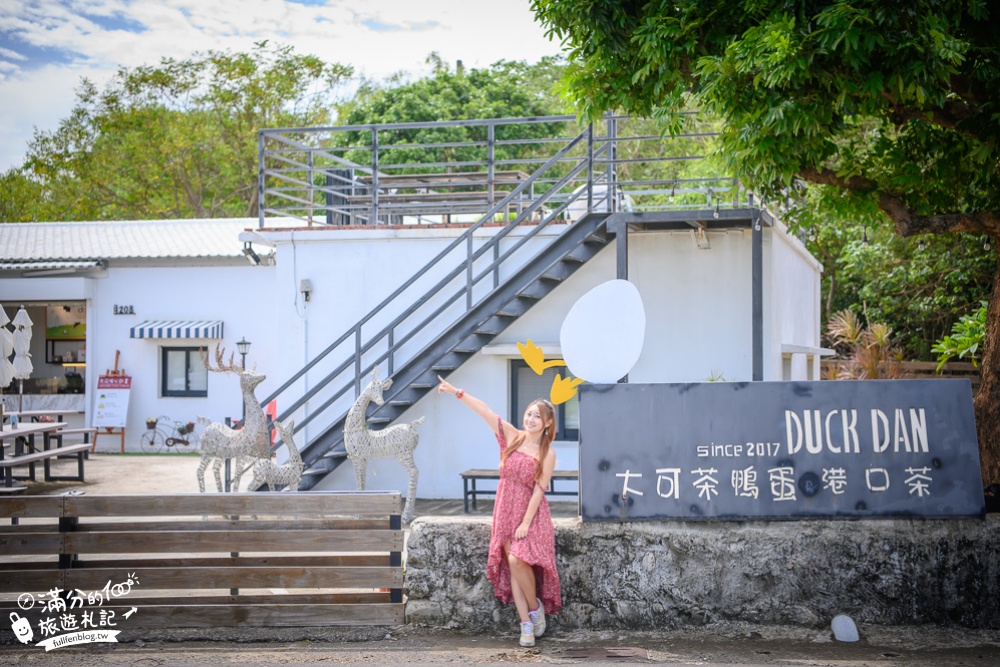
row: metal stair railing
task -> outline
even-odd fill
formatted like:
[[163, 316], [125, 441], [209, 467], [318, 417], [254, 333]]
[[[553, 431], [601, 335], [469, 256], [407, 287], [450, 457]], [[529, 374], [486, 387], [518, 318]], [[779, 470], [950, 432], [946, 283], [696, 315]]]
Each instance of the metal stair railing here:
[[[334, 379], [354, 365], [353, 381], [344, 385], [322, 404], [296, 422], [296, 432], [304, 427], [338, 400], [353, 386], [356, 395], [360, 393], [361, 382], [376, 364], [388, 362], [390, 375], [395, 368], [395, 356], [403, 346], [434, 322], [462, 295], [466, 296], [465, 309], [471, 308], [475, 301], [475, 286], [486, 276], [493, 274], [493, 290], [500, 286], [500, 266], [558, 216], [575, 200], [586, 194], [590, 209], [593, 201], [595, 183], [594, 166], [607, 148], [607, 144], [595, 151], [593, 147], [593, 130], [591, 126], [570, 141], [525, 180], [517, 186], [414, 275], [266, 398], [261, 403], [266, 404], [283, 394], [337, 349], [353, 338], [353, 350], [346, 358], [322, 379], [285, 407], [278, 418], [284, 420], [327, 388]], [[396, 329], [414, 313], [412, 308], [400, 308], [397, 301], [417, 281], [439, 268], [454, 251], [464, 244], [465, 258], [446, 273], [419, 301], [424, 302], [442, 291], [461, 274], [465, 272], [465, 280], [460, 289], [401, 338], [396, 339]], [[479, 248], [475, 249], [474, 234], [556, 165], [566, 161], [570, 152], [585, 140], [589, 143], [587, 153], [544, 194], [535, 198], [527, 207]], [[500, 243], [580, 173], [587, 168], [587, 186], [562, 201], [556, 208], [505, 252], [500, 253]], [[402, 313], [366, 340], [361, 329], [377, 316], [391, 309]], [[363, 362], [364, 356], [383, 340], [388, 348], [374, 360]], [[476, 273], [475, 262], [492, 249], [494, 261]], [[610, 206], [611, 198], [606, 187], [604, 195]]]

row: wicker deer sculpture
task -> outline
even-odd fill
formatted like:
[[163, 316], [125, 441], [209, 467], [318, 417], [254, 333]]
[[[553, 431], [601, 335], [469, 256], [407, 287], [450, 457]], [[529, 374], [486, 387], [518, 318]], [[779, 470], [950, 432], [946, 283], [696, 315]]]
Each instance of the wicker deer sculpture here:
[[249, 487], [252, 491], [258, 488], [265, 483], [272, 493], [277, 485], [287, 486], [290, 491], [297, 491], [304, 467], [299, 451], [293, 440], [294, 434], [294, 420], [284, 422], [274, 421], [273, 424], [282, 442], [287, 446], [289, 453], [289, 459], [281, 465], [270, 459], [257, 461], [253, 468], [253, 479]]
[[253, 458], [270, 459], [270, 440], [264, 412], [253, 391], [267, 377], [254, 370], [248, 370], [234, 364], [232, 353], [227, 364], [223, 362], [224, 349], [217, 346], [215, 352], [216, 367], [212, 368], [208, 360], [207, 354], [203, 354], [203, 363], [208, 371], [234, 374], [238, 376], [243, 399], [246, 410], [243, 427], [238, 430], [203, 417], [198, 418], [206, 427], [201, 440], [201, 452], [202, 460], [197, 471], [200, 492], [205, 492], [204, 474], [209, 465], [213, 463], [213, 471], [219, 493], [224, 490], [221, 475], [221, 467], [226, 459], [235, 459], [234, 475], [231, 490], [238, 491], [242, 474]]
[[373, 369], [372, 380], [361, 393], [348, 413], [344, 429], [345, 448], [354, 466], [358, 490], [365, 491], [367, 463], [370, 459], [395, 458], [408, 474], [409, 482], [406, 502], [401, 519], [408, 523], [413, 517], [418, 477], [418, 470], [414, 461], [414, 451], [420, 439], [415, 429], [424, 421], [423, 416], [409, 424], [396, 424], [377, 431], [369, 430], [366, 423], [366, 409], [373, 400], [378, 406], [383, 404], [383, 392], [391, 386], [393, 379], [379, 380], [378, 366]]

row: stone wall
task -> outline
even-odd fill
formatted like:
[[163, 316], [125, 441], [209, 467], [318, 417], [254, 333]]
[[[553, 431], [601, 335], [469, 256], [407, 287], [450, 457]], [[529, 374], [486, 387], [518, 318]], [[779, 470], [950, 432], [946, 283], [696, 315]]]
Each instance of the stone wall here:
[[[672, 628], [716, 621], [743, 621], [761, 624], [811, 626], [828, 624], [835, 614], [846, 613], [861, 625], [954, 624], [972, 628], [1000, 629], [1000, 517], [991, 514], [986, 520], [887, 520], [752, 522], [584, 523], [574, 519], [556, 519], [557, 558], [565, 607], [553, 621], [563, 628], [612, 629], [626, 627], [636, 629]], [[513, 607], [497, 603], [484, 572], [490, 532], [489, 517], [426, 517], [413, 521], [406, 549], [407, 622], [480, 631], [510, 629], [517, 619]]]

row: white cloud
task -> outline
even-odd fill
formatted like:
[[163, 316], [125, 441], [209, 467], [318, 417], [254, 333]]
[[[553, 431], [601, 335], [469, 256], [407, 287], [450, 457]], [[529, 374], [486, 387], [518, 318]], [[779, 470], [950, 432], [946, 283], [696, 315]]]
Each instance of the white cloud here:
[[17, 101], [0, 105], [0, 171], [21, 162], [34, 126], [51, 132], [71, 110], [81, 75], [102, 85], [120, 66], [156, 65], [164, 56], [180, 59], [209, 50], [249, 50], [256, 41], [265, 40], [293, 45], [297, 52], [314, 54], [326, 60], [353, 65], [358, 72], [377, 79], [399, 71], [427, 73], [426, 56], [434, 50], [447, 62], [462, 60], [466, 67], [484, 67], [500, 59], [533, 61], [559, 51], [559, 46], [544, 39], [542, 27], [534, 23], [528, 0], [328, 0], [324, 6], [274, 0], [225, 0], [209, 2], [186, 0], [73, 0], [37, 0], [31, 3], [0, 3], [0, 99]]
[[25, 56], [13, 50], [1, 47], [0, 48], [0, 58], [4, 58], [9, 60], [22, 61], [28, 60]]

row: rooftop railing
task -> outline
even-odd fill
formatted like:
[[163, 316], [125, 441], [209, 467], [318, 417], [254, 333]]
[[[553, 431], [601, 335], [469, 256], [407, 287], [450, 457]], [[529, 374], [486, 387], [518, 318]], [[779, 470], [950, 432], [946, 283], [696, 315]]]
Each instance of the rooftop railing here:
[[[745, 200], [734, 178], [716, 173], [707, 157], [712, 153], [717, 132], [714, 126], [689, 113], [686, 133], [663, 137], [653, 121], [610, 115], [597, 125], [581, 126], [574, 116], [274, 129], [259, 132], [259, 176], [260, 226], [265, 228], [267, 216], [298, 218], [305, 225], [344, 225], [359, 226], [479, 222], [485, 213], [517, 191], [494, 216], [498, 220], [512, 220], [544, 196], [544, 207], [538, 207], [539, 216], [561, 203], [571, 202], [563, 214], [573, 220], [588, 212], [593, 198], [579, 198], [579, 192], [600, 182], [611, 189], [612, 197], [601, 197], [605, 207], [635, 211], [716, 209]], [[519, 189], [537, 169], [562, 152], [555, 166], [525, 188]], [[589, 139], [567, 151], [563, 150], [586, 130]], [[567, 180], [564, 176], [586, 159], [586, 168]]]

